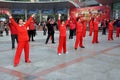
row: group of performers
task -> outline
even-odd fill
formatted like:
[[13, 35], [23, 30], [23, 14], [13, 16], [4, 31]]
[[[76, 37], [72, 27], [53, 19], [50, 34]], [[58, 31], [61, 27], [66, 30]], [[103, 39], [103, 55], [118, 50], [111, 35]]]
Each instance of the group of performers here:
[[[81, 48], [85, 48], [84, 43], [83, 45], [84, 37], [86, 37], [87, 23], [89, 24], [89, 36], [92, 36], [93, 33], [93, 38], [91, 42], [93, 43], [91, 44], [99, 43], [98, 36], [98, 34], [100, 26], [102, 27], [103, 31], [102, 34], [105, 35], [106, 35], [106, 28], [108, 28], [108, 41], [113, 40], [113, 34], [115, 22], [117, 22], [116, 25], [116, 37], [119, 37], [120, 32], [119, 28], [120, 30], [120, 20], [116, 21], [112, 20], [110, 21], [105, 19], [101, 21], [99, 19], [98, 21], [98, 16], [96, 16], [92, 17], [89, 21], [85, 20], [84, 20], [82, 16], [78, 14], [77, 13], [75, 18], [71, 17], [68, 17], [68, 19], [66, 21], [61, 19], [61, 14], [59, 14], [58, 17], [58, 23], [59, 37], [58, 50], [57, 52], [59, 56], [60, 54], [61, 56], [62, 52], [65, 54], [69, 52], [67, 52], [66, 43], [66, 36], [67, 38], [66, 34], [67, 28], [65, 27], [69, 26], [70, 33], [69, 34], [69, 39], [73, 39], [74, 32], [76, 29], [76, 39], [74, 47], [75, 50], [77, 50], [78, 46]], [[48, 32], [50, 32], [49, 30], [48, 28]], [[47, 41], [48, 43], [48, 39], [47, 37]], [[53, 28], [53, 26], [50, 27]], [[50, 37], [49, 33], [48, 34]], [[52, 38], [54, 38], [53, 36]], [[101, 22], [101, 25], [100, 24]], [[63, 48], [63, 51], [62, 50]]]
[[[68, 17], [68, 19], [66, 21], [61, 19], [61, 14], [59, 14], [58, 17], [58, 23], [59, 37], [59, 41], [57, 51], [58, 55], [61, 55], [62, 53], [67, 54], [68, 52], [67, 53], [66, 43], [67, 39], [66, 41], [67, 36], [66, 33], [67, 29], [66, 26], [69, 25], [70, 32], [69, 39], [73, 39], [74, 31], [76, 28], [76, 40], [74, 45], [74, 49], [77, 50], [79, 45], [80, 48], [85, 48], [84, 43], [83, 45], [84, 37], [86, 37], [86, 33], [87, 27], [86, 25], [87, 21], [82, 18], [82, 17], [78, 15], [80, 14], [76, 14], [76, 17], [74, 18]], [[29, 25], [33, 25], [34, 24], [30, 22], [33, 22], [33, 19], [35, 16], [33, 13], [30, 18], [25, 22], [24, 23], [23, 19], [19, 19], [17, 24], [12, 16], [10, 12], [7, 11], [6, 14], [8, 15], [10, 22], [11, 27], [15, 28], [16, 30], [12, 29], [15, 31], [15, 35], [17, 32], [18, 38], [18, 43], [15, 56], [14, 61], [14, 67], [15, 67], [19, 64], [22, 51], [24, 49], [25, 58], [25, 62], [28, 63], [32, 62], [31, 61], [29, 58], [29, 36], [27, 30], [28, 32], [27, 28]], [[93, 19], [92, 17], [90, 21], [89, 22], [89, 36], [92, 36], [92, 32], [93, 34], [93, 38], [92, 42], [93, 44], [95, 43], [99, 43], [98, 36], [99, 26], [99, 22], [95, 16]], [[45, 44], [47, 44], [50, 37], [52, 38], [52, 42], [53, 44], [55, 43], [54, 40], [54, 30], [53, 25], [54, 21], [48, 19], [47, 28], [48, 26], [48, 36], [46, 40]], [[114, 21], [110, 21], [108, 25], [108, 40], [113, 40], [113, 27]], [[120, 21], [117, 21], [117, 25], [115, 26], [119, 26], [117, 28], [117, 37], [119, 37], [120, 31]], [[31, 29], [32, 30], [33, 30], [32, 26]], [[33, 37], [32, 40], [33, 41], [34, 41]], [[14, 48], [14, 44], [12, 47]], [[17, 36], [12, 36], [15, 37]]]

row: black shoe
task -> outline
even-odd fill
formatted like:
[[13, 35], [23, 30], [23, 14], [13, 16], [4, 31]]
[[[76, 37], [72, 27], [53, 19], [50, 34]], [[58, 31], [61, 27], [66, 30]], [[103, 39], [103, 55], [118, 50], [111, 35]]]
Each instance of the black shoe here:
[[55, 42], [52, 42], [52, 44], [55, 44]]
[[81, 46], [81, 48], [86, 48], [83, 46]]
[[74, 49], [77, 50], [77, 48]]
[[31, 40], [34, 41], [36, 40]]
[[100, 43], [98, 41], [95, 43]]
[[30, 60], [28, 60], [24, 62], [28, 63], [32, 63], [31, 62]]
[[15, 49], [15, 47], [12, 47], [12, 49]]

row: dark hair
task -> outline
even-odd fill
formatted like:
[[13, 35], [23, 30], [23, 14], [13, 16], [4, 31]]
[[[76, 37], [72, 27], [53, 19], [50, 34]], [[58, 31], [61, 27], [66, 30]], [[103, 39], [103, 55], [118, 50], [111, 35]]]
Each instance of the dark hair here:
[[77, 21], [81, 18], [77, 17], [76, 21]]
[[19, 23], [19, 20], [23, 20], [24, 22], [24, 19], [23, 18], [19, 18], [18, 20], [17, 18], [17, 23]]
[[62, 18], [61, 23], [66, 21], [63, 19]]

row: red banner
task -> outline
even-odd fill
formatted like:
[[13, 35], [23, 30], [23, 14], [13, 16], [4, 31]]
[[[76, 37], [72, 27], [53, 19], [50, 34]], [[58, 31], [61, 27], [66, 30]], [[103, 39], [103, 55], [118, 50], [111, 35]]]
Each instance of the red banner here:
[[74, 18], [76, 16], [76, 12], [77, 13], [82, 16], [82, 17], [84, 20], [88, 20], [88, 21], [92, 18], [97, 18], [97, 20], [100, 20], [98, 21], [105, 19], [110, 19], [110, 7], [106, 6], [97, 6], [93, 7], [89, 7], [81, 8], [76, 8], [70, 9], [70, 16]]
[[4, 8], [0, 8], [0, 14], [5, 14], [6, 11], [9, 11], [9, 9]]

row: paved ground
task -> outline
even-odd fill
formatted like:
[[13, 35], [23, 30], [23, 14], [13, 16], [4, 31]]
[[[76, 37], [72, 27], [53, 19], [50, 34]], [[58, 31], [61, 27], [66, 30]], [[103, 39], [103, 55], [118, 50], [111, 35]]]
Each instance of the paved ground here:
[[120, 80], [120, 38], [115, 38], [115, 34], [114, 37], [114, 41], [107, 41], [107, 35], [101, 35], [101, 33], [99, 33], [99, 44], [93, 44], [91, 43], [92, 37], [89, 37], [87, 32], [87, 36], [84, 40], [84, 44], [86, 48], [83, 49], [79, 48], [78, 49], [76, 52], [73, 47], [75, 40], [76, 39], [71, 40], [67, 39], [67, 48], [69, 53], [67, 54], [62, 54], [61, 56], [57, 55], [58, 37], [58, 32], [56, 32], [55, 37], [56, 44], [51, 44], [51, 40], [47, 45], [43, 44], [45, 43], [46, 36], [44, 36], [43, 37], [42, 32], [38, 31], [37, 34], [37, 36], [35, 38], [35, 42], [30, 42], [30, 57], [33, 63], [27, 64], [24, 62], [24, 54], [22, 54], [19, 66], [15, 67], [13, 67], [13, 60], [15, 52], [15, 50], [12, 50], [11, 47], [11, 43], [10, 36], [6, 36], [0, 37], [0, 80]]

